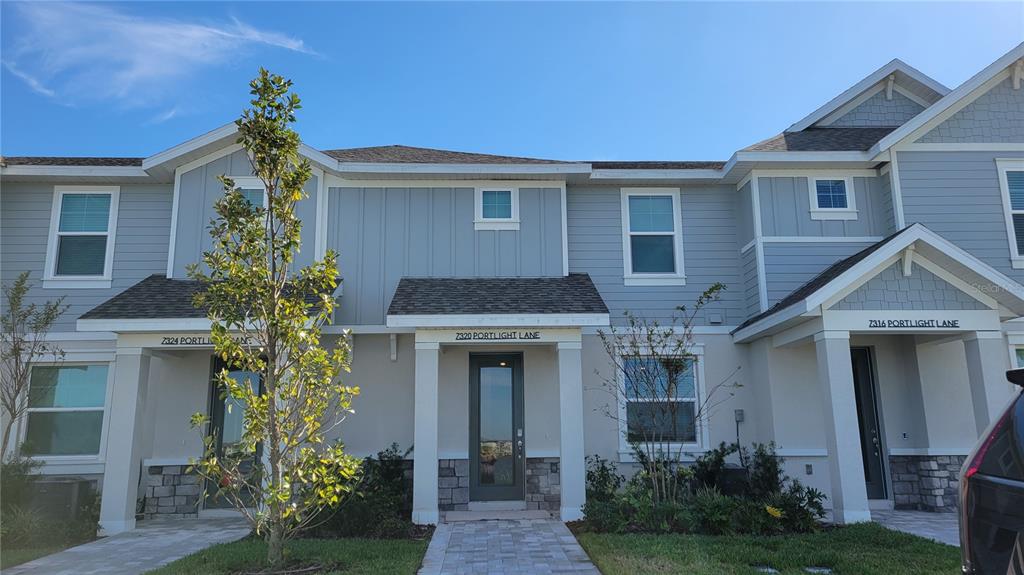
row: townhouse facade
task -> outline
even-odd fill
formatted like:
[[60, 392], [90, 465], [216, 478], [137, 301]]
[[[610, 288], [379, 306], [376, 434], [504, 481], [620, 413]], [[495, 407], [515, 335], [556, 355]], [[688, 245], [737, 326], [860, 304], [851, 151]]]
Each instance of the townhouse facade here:
[[[352, 337], [353, 362], [348, 381], [362, 391], [338, 436], [355, 455], [370, 455], [393, 443], [412, 448], [414, 521], [435, 524], [445, 511], [502, 508], [547, 510], [567, 520], [579, 518], [585, 498], [585, 456], [593, 454], [630, 466], [629, 432], [653, 402], [680, 402], [673, 446], [691, 457], [722, 442], [775, 442], [789, 475], [824, 491], [837, 522], [864, 521], [875, 508], [953, 509], [958, 468], [978, 437], [1014, 392], [1003, 376], [1024, 354], [1024, 163], [1024, 43], [951, 90], [899, 60], [892, 61], [774, 137], [743, 149], [724, 162], [593, 162], [545, 160], [395, 146], [301, 151], [316, 169], [298, 209], [304, 227], [300, 266], [332, 249], [340, 254], [336, 313], [326, 338]], [[222, 450], [239, 439], [241, 410], [229, 408], [213, 389], [210, 373], [222, 367], [213, 356], [208, 321], [190, 302], [196, 287], [185, 272], [212, 243], [206, 229], [225, 173], [257, 203], [264, 193], [230, 124], [146, 158], [5, 157], [0, 168], [0, 274], [5, 283], [27, 270], [35, 282], [29, 298], [37, 303], [63, 296], [69, 307], [49, 336], [67, 352], [64, 361], [33, 366], [33, 401], [14, 438], [23, 452], [44, 462], [41, 474], [93, 478], [102, 493], [101, 525], [109, 534], [134, 528], [136, 517], [213, 513], [219, 502], [201, 499], [202, 485], [187, 467], [203, 446], [188, 417], [197, 411], [211, 414]], [[610, 393], [605, 381], [615, 376], [597, 331], [625, 325], [625, 312], [668, 323], [676, 306], [690, 304], [715, 281], [727, 284], [721, 298], [699, 312], [694, 329], [696, 356], [677, 397], [631, 398]], [[706, 416], [697, 416], [721, 383], [732, 389]]]

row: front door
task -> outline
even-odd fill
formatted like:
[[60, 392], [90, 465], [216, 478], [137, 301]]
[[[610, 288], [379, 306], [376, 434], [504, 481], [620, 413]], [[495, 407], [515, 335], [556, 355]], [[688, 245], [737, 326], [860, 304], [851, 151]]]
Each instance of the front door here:
[[470, 501], [525, 500], [525, 450], [523, 420], [523, 363], [521, 354], [470, 354]]
[[851, 357], [863, 461], [868, 499], [886, 499], [882, 436], [878, 416], [872, 356], [870, 348], [851, 348]]
[[[261, 455], [261, 450], [258, 445], [256, 454], [242, 452], [240, 448], [244, 426], [244, 401], [224, 396], [223, 390], [216, 380], [216, 374], [227, 365], [219, 358], [214, 358], [212, 367], [211, 386], [210, 431], [213, 436], [218, 458], [231, 464], [237, 463], [239, 472], [248, 475], [254, 473], [258, 459]], [[234, 507], [225, 496], [219, 494], [219, 486], [210, 482], [207, 486], [208, 497], [205, 507], [210, 508]], [[247, 379], [251, 385], [261, 385], [261, 376], [257, 373], [240, 370], [229, 369], [230, 377], [243, 384]], [[244, 501], [252, 501], [252, 494], [246, 493], [240, 495]], [[250, 478], [249, 482], [253, 485], [260, 484], [254, 479]]]

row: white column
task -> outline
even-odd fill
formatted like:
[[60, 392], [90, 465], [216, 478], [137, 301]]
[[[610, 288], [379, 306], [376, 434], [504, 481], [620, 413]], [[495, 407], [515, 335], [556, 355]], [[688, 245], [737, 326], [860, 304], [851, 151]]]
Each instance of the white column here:
[[146, 421], [145, 413], [150, 365], [150, 356], [146, 350], [138, 348], [117, 348], [112, 397], [107, 416], [108, 423], [100, 516], [101, 529], [108, 535], [134, 529], [141, 464], [144, 454], [146, 435], [145, 426], [152, 425], [152, 421]]
[[824, 403], [824, 420], [829, 462], [834, 520], [837, 524], [871, 521], [867, 497], [864, 467], [861, 450], [859, 427], [848, 331], [823, 331], [814, 335], [817, 358], [818, 377]]
[[583, 412], [581, 342], [561, 342], [557, 344], [558, 356], [560, 427], [561, 518], [564, 522], [582, 519], [582, 507], [585, 502], [585, 466]]
[[1012, 396], [1012, 386], [1006, 380], [1005, 372], [1009, 367], [1007, 360], [1006, 347], [1001, 332], [995, 331], [971, 332], [964, 340], [968, 379], [977, 431], [980, 436], [988, 426], [1000, 413]]
[[416, 342], [415, 347], [414, 434], [414, 473], [412, 521], [417, 524], [437, 524], [439, 520], [438, 503], [438, 368], [439, 344], [435, 342]]

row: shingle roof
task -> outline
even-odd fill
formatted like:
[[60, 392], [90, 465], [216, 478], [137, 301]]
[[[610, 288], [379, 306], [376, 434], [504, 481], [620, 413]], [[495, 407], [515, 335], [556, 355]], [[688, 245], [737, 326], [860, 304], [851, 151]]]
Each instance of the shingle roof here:
[[810, 128], [797, 132], [786, 132], [748, 147], [744, 151], [865, 151], [891, 132], [897, 127], [843, 128], [823, 127], [825, 128]]
[[716, 161], [592, 161], [591, 164], [594, 169], [653, 169], [676, 170], [699, 169], [712, 169], [719, 170], [723, 168], [726, 162]]
[[[132, 286], [82, 315], [79, 319], [157, 319], [180, 318], [207, 318], [206, 310], [194, 307], [193, 296], [202, 289], [202, 283], [193, 280], [169, 279], [160, 274], [154, 274]], [[307, 303], [314, 304], [320, 300], [317, 294], [306, 296]]]
[[571, 274], [565, 277], [521, 278], [401, 278], [388, 309], [388, 315], [516, 314], [607, 314], [608, 309], [588, 274]]
[[765, 311], [748, 319], [735, 329], [733, 333], [789, 307], [807, 298], [849, 269], [894, 239], [906, 230], [909, 226], [850, 256], [831, 265], [816, 276], [789, 294]]
[[71, 166], [101, 166], [124, 167], [136, 167], [142, 165], [143, 158], [114, 157], [31, 157], [8, 156], [0, 158], [0, 165], [7, 166], [20, 165]]
[[396, 145], [325, 150], [324, 153], [343, 162], [370, 163], [419, 163], [442, 164], [550, 164], [573, 163], [555, 160], [495, 155]]

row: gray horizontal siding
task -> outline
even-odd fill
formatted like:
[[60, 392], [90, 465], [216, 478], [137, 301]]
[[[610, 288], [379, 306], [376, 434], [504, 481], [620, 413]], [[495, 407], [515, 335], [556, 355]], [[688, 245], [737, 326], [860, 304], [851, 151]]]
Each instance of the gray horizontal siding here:
[[807, 177], [795, 177], [759, 177], [758, 182], [762, 218], [761, 227], [763, 236], [860, 237], [886, 235], [890, 230], [886, 223], [885, 211], [887, 202], [882, 197], [882, 177], [853, 177], [857, 216], [856, 220], [813, 220], [810, 215], [811, 205], [808, 189], [809, 181]]
[[[244, 151], [240, 150], [217, 159], [182, 174], [180, 178], [177, 227], [175, 241], [173, 277], [185, 277], [187, 265], [201, 262], [202, 254], [212, 248], [212, 239], [208, 232], [210, 222], [215, 215], [213, 207], [215, 202], [223, 196], [223, 186], [217, 177], [222, 175], [235, 176], [252, 176], [251, 164]], [[295, 260], [295, 266], [305, 266], [312, 262], [315, 254], [317, 176], [313, 176], [307, 183], [305, 189], [308, 197], [297, 204], [296, 214], [302, 222], [302, 248]]]
[[896, 91], [892, 91], [892, 99], [887, 101], [884, 89], [869, 98], [851, 110], [828, 125], [834, 127], [868, 127], [899, 126], [920, 113], [924, 108], [916, 102]]
[[[708, 306], [707, 311], [721, 313], [726, 324], [736, 325], [745, 318], [744, 288], [740, 270], [736, 224], [737, 195], [732, 187], [685, 187], [682, 191], [682, 224], [686, 286], [624, 286], [623, 247], [620, 187], [570, 186], [567, 191], [567, 210], [570, 272], [584, 272], [590, 275], [610, 310], [613, 322], [622, 323], [624, 311], [651, 318], [667, 319], [678, 305], [691, 305], [702, 291], [716, 281], [728, 285], [721, 301]], [[698, 323], [703, 323], [704, 317], [698, 317]]]
[[761, 311], [760, 306], [760, 296], [756, 255], [757, 251], [756, 248], [752, 248], [741, 255], [742, 268], [744, 288], [744, 301], [747, 317], [755, 315]]
[[829, 266], [867, 247], [869, 243], [849, 242], [815, 242], [813, 243], [766, 243], [764, 247], [765, 257], [765, 274], [769, 307], [816, 276]]
[[37, 183], [5, 183], [0, 198], [0, 278], [6, 286], [23, 271], [29, 271], [35, 283], [26, 302], [40, 304], [64, 296], [69, 308], [54, 327], [53, 332], [74, 332], [78, 316], [153, 273], [165, 274], [169, 241], [170, 219], [173, 190], [170, 185], [124, 185], [120, 187], [119, 205], [113, 259], [111, 289], [42, 289], [41, 284], [45, 263], [54, 185]]
[[337, 321], [345, 325], [382, 325], [385, 321], [386, 309], [400, 277], [535, 277], [563, 275], [562, 245], [561, 190], [557, 188], [521, 188], [519, 192], [520, 230], [474, 230], [474, 188], [329, 188], [327, 246], [339, 252], [339, 272], [345, 281]]
[[1002, 158], [1024, 157], [1024, 152], [972, 152], [898, 152], [901, 197], [907, 224], [921, 223], [999, 271], [1018, 281], [1024, 281], [1024, 270], [1014, 270], [1011, 265], [1009, 241], [1006, 230], [1004, 210], [995, 159]]
[[977, 300], [925, 269], [914, 263], [910, 277], [903, 275], [902, 263], [897, 262], [884, 270], [835, 304], [832, 309], [843, 310], [984, 310], [989, 308]]
[[917, 141], [923, 143], [1005, 143], [1024, 142], [1024, 90], [1013, 90], [1012, 80], [1008, 77], [941, 123]]

